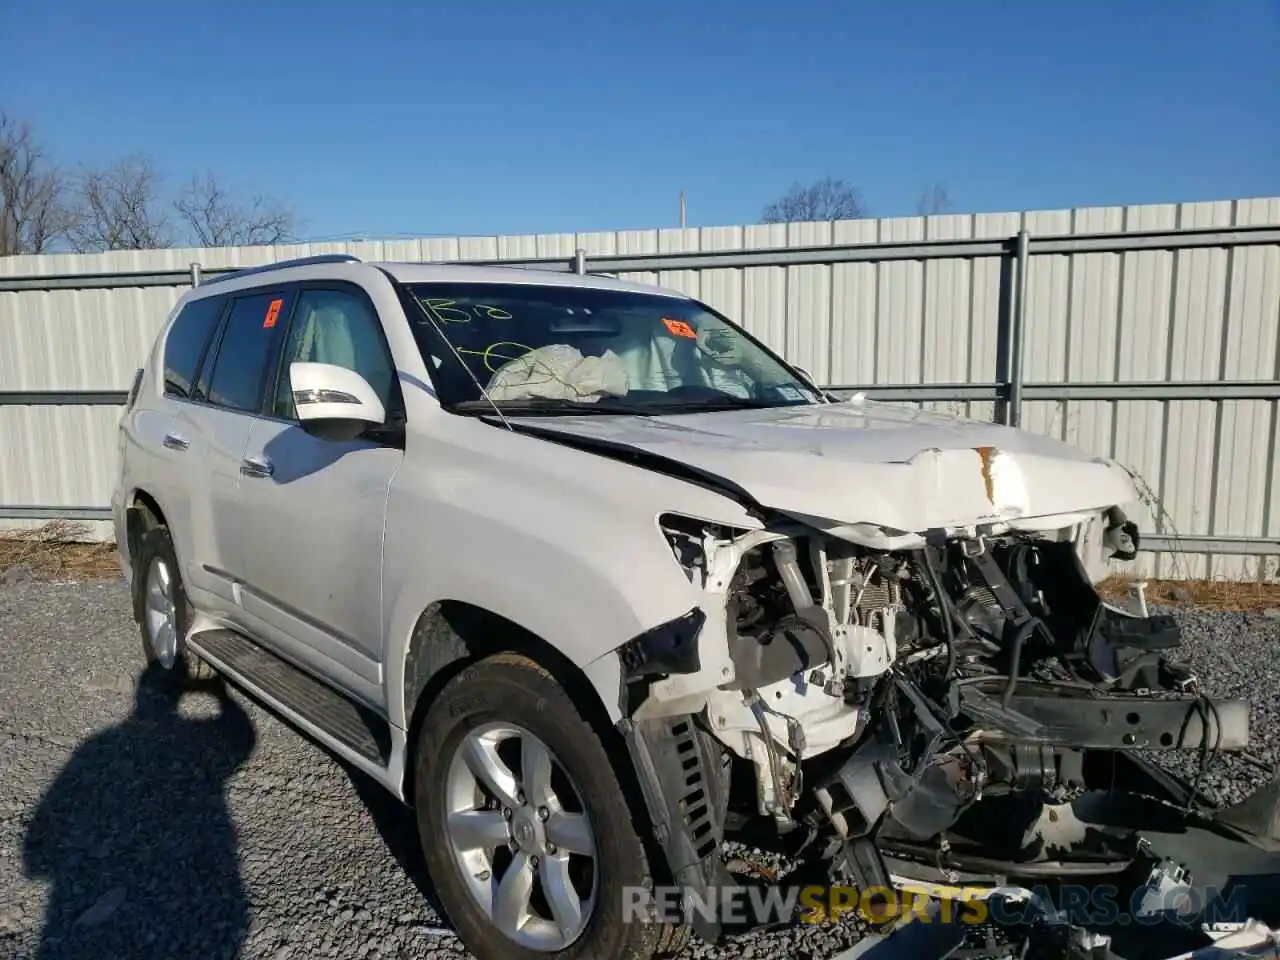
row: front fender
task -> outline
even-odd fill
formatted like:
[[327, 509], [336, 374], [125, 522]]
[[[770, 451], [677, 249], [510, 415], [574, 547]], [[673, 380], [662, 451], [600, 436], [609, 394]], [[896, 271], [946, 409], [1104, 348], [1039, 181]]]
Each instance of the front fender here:
[[410, 436], [404, 464], [390, 491], [384, 552], [385, 676], [390, 720], [404, 727], [413, 704], [404, 704], [405, 660], [418, 618], [433, 603], [458, 600], [502, 617], [543, 640], [594, 681], [611, 713], [616, 713], [617, 686], [604, 655], [646, 631], [688, 613], [703, 597], [677, 562], [657, 523], [666, 511], [721, 517], [728, 523], [753, 523], [739, 505], [710, 490], [614, 460], [437, 411], [424, 425], [424, 436]]
[[[596, 662], [637, 635], [684, 614], [698, 604], [700, 596], [679, 567], [654, 522], [631, 529], [622, 522], [588, 540], [557, 539], [546, 534], [514, 530], [492, 518], [444, 510], [437, 504], [434, 509], [422, 508], [419, 516], [435, 518], [435, 525], [468, 529], [468, 535], [445, 538], [454, 545], [445, 553], [412, 550], [402, 535], [388, 537], [385, 589], [389, 612], [384, 635], [387, 639], [385, 680], [391, 721], [404, 727], [412, 705], [404, 703], [405, 660], [419, 616], [434, 603], [457, 600], [497, 615], [544, 640], [580, 669], [608, 684], [607, 671]], [[616, 713], [617, 683], [603, 695], [611, 713]]]
[[[529, 568], [510, 563], [493, 563], [490, 575], [481, 575], [460, 565], [446, 572], [430, 570], [434, 565], [426, 559], [407, 572], [392, 601], [387, 637], [396, 639], [388, 648], [385, 680], [392, 723], [405, 727], [411, 706], [404, 702], [405, 666], [409, 645], [420, 616], [433, 604], [446, 601], [466, 603], [501, 617], [551, 644], [581, 669], [645, 630], [688, 611], [695, 601], [691, 591], [677, 589], [651, 593], [641, 608], [607, 575], [565, 553], [543, 549], [545, 565]], [[605, 703], [616, 713], [606, 694]], [[599, 666], [587, 673], [599, 675]], [[494, 583], [502, 584], [502, 590], [494, 590]]]

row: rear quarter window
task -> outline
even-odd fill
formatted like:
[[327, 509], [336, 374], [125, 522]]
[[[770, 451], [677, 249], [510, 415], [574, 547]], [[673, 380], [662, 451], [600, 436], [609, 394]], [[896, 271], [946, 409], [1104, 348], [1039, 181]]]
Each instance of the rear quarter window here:
[[223, 297], [207, 297], [191, 301], [184, 306], [173, 323], [166, 339], [164, 351], [164, 392], [167, 396], [190, 400], [199, 364], [221, 317], [225, 303]]

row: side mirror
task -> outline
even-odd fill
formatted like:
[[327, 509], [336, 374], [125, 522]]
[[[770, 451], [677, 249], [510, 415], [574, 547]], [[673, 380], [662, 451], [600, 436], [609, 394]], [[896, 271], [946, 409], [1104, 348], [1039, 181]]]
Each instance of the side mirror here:
[[800, 374], [804, 382], [815, 390], [821, 392], [820, 386], [817, 383], [810, 372], [806, 368], [793, 365], [793, 369]]
[[384, 406], [370, 384], [356, 372], [336, 365], [307, 362], [292, 362], [289, 368], [290, 385], [297, 415], [303, 428], [326, 438], [353, 439], [369, 427], [382, 425], [387, 417]]
[[792, 367], [801, 377], [803, 381], [819, 395], [829, 400], [838, 401], [842, 399], [827, 391], [823, 390], [813, 377], [808, 370], [800, 366], [792, 365]]

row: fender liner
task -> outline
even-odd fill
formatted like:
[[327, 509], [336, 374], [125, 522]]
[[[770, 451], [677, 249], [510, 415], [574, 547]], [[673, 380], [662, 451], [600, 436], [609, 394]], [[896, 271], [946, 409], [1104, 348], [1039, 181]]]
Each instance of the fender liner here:
[[[664, 854], [672, 877], [684, 892], [687, 903], [716, 904], [717, 889], [737, 885], [720, 860], [719, 850], [724, 831], [721, 781], [714, 766], [719, 761], [691, 714], [636, 721], [622, 721], [619, 725], [629, 751], [658, 842]], [[688, 919], [695, 933], [708, 942], [715, 943], [722, 934], [722, 923], [698, 910], [690, 910]]]

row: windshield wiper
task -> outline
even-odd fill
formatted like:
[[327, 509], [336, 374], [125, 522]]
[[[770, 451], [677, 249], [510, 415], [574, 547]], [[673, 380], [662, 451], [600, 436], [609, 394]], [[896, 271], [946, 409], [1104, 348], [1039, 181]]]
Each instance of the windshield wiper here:
[[648, 405], [629, 402], [622, 398], [605, 396], [593, 401], [571, 400], [557, 398], [496, 401], [492, 404], [484, 399], [468, 400], [446, 405], [451, 412], [485, 414], [494, 412], [494, 404], [503, 414], [514, 415], [530, 414], [534, 415], [621, 414], [643, 415], [649, 413]]
[[666, 412], [683, 410], [712, 411], [718, 408], [733, 409], [766, 409], [778, 407], [805, 405], [809, 402], [804, 400], [794, 401], [785, 400], [770, 401], [725, 394], [725, 395], [701, 397], [689, 399], [673, 399], [662, 401], [656, 401], [645, 405]]
[[[688, 412], [711, 412], [734, 409], [766, 409], [810, 404], [807, 400], [787, 400], [769, 401], [742, 397], [725, 393], [691, 398], [669, 397], [649, 397], [643, 400], [630, 400], [625, 397], [603, 396], [593, 401], [575, 400], [560, 398], [532, 398], [494, 402], [502, 413], [508, 415], [597, 415], [604, 414], [650, 416]], [[485, 415], [494, 411], [494, 405], [483, 399], [472, 399], [447, 405], [447, 409], [456, 413]]]

